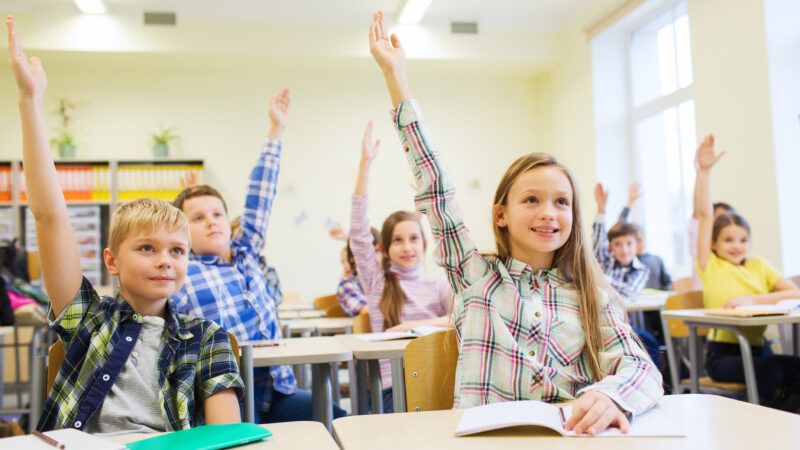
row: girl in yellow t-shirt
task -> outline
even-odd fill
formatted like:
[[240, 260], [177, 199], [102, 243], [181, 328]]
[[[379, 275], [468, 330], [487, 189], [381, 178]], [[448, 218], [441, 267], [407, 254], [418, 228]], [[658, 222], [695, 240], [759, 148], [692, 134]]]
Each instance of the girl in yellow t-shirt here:
[[[695, 208], [698, 213], [699, 226], [698, 230], [696, 270], [703, 285], [705, 307], [713, 308], [731, 308], [742, 305], [773, 304], [786, 298], [800, 298], [800, 290], [795, 284], [781, 276], [771, 265], [761, 258], [748, 256], [750, 227], [743, 217], [734, 213], [725, 213], [714, 219], [710, 197], [710, 170], [724, 154], [715, 152], [713, 135], [709, 135], [698, 146], [695, 163], [697, 173], [695, 189]], [[745, 333], [751, 345], [759, 395], [764, 399], [763, 404], [794, 412], [800, 412], [800, 358], [786, 355], [773, 355], [763, 336], [765, 327], [751, 327]], [[725, 330], [713, 330], [709, 335], [705, 367], [709, 376], [716, 381], [744, 383], [744, 375], [742, 359], [737, 339], [733, 333]]]

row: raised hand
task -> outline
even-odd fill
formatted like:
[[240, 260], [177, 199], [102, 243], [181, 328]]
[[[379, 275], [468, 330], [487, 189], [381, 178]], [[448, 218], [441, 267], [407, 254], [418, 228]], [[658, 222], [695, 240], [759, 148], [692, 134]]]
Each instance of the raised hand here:
[[329, 236], [333, 239], [343, 241], [348, 241], [348, 233], [341, 225], [337, 224], [329, 229]]
[[380, 139], [376, 139], [373, 143], [372, 138], [373, 121], [369, 121], [365, 129], [364, 134], [362, 140], [362, 151], [361, 158], [363, 162], [371, 163], [377, 155], [379, 149], [380, 143]]
[[370, 52], [377, 63], [384, 73], [393, 73], [404, 72], [406, 57], [405, 52], [398, 37], [394, 34], [389, 35], [386, 29], [383, 12], [378, 11], [373, 14], [369, 29], [369, 34]]
[[604, 213], [605, 211], [608, 198], [608, 190], [603, 187], [602, 183], [597, 183], [595, 187], [594, 193], [598, 208], [598, 213]]
[[695, 162], [695, 167], [697, 171], [708, 171], [720, 160], [725, 153], [724, 150], [717, 153], [715, 149], [715, 139], [713, 135], [709, 133], [701, 142], [697, 148]]
[[198, 180], [197, 173], [193, 171], [187, 171], [181, 176], [180, 181], [180, 186], [182, 190], [187, 188], [194, 187], [198, 185]]
[[13, 16], [6, 16], [6, 22], [8, 37], [9, 59], [13, 74], [16, 80], [19, 92], [21, 96], [37, 97], [41, 98], [47, 87], [46, 75], [41, 60], [37, 57], [27, 58], [23, 50], [16, 32], [16, 23]]
[[279, 92], [274, 95], [271, 100], [269, 106], [269, 116], [271, 125], [269, 135], [269, 139], [274, 140], [280, 139], [287, 124], [291, 97], [288, 88], [282, 88]]
[[630, 208], [642, 194], [638, 183], [634, 182], [629, 186], [628, 195], [628, 200], [626, 204], [627, 207]]

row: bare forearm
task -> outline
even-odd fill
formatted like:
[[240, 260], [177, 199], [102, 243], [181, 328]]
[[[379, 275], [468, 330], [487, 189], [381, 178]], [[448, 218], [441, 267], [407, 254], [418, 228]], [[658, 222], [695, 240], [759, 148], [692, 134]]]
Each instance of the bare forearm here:
[[397, 108], [402, 102], [411, 98], [410, 92], [407, 81], [406, 76], [404, 72], [397, 73], [392, 71], [384, 72], [384, 77], [392, 102], [393, 108]]
[[354, 195], [365, 195], [368, 193], [369, 175], [370, 170], [371, 166], [371, 162], [363, 159], [360, 162], [356, 181], [356, 185], [354, 191]]
[[710, 174], [710, 170], [698, 170], [696, 178], [695, 191], [694, 195], [695, 203], [694, 207], [696, 216], [699, 218], [709, 218], [713, 217], [713, 211], [711, 199]]
[[767, 294], [764, 294], [755, 296], [755, 300], [757, 304], [774, 304], [783, 300], [790, 299], [800, 299], [800, 290], [786, 290], [782, 291], [778, 291]]
[[206, 424], [214, 424], [237, 423], [241, 422], [241, 418], [237, 396], [233, 389], [226, 389], [207, 398], [204, 402], [204, 412]]

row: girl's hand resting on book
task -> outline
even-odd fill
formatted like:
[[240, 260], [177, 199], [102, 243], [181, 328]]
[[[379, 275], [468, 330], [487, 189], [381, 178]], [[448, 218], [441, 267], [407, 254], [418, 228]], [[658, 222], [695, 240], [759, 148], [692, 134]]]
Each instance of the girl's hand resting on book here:
[[619, 428], [622, 433], [627, 433], [629, 429], [629, 422], [624, 413], [608, 396], [596, 391], [589, 391], [579, 396], [573, 404], [571, 417], [566, 421], [565, 428], [568, 430], [572, 430], [579, 434], [584, 433], [594, 436], [612, 426]]

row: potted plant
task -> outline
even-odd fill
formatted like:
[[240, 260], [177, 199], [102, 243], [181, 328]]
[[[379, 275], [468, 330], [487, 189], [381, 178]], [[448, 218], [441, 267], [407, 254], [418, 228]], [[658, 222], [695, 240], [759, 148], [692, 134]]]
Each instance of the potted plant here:
[[62, 126], [56, 130], [56, 136], [50, 140], [50, 146], [57, 150], [59, 158], [72, 158], [75, 156], [76, 146], [74, 138], [69, 126], [72, 120], [71, 111], [75, 108], [75, 104], [65, 98], [59, 99], [58, 107], [55, 112], [59, 117]]
[[169, 148], [171, 143], [175, 142], [176, 144], [181, 138], [177, 135], [175, 127], [169, 128], [165, 127], [162, 125], [159, 131], [151, 134], [153, 154], [155, 158], [164, 158], [169, 156]]

